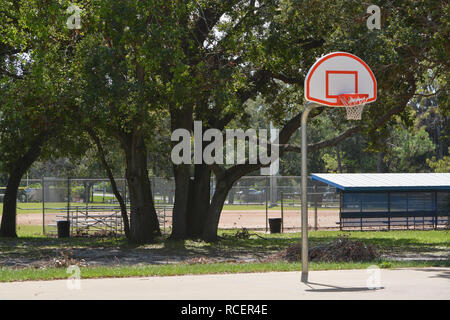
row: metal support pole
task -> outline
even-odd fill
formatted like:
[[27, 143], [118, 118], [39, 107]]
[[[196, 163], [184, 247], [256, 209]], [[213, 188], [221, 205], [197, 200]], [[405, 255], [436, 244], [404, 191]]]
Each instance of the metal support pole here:
[[266, 185], [265, 192], [265, 217], [266, 215], [265, 224], [266, 222], [265, 227], [266, 234], [268, 231], [268, 188]]
[[387, 193], [388, 201], [388, 209], [387, 207], [388, 211], [388, 231], [390, 230], [391, 222], [391, 212], [390, 207], [391, 201], [390, 196], [390, 192]]
[[45, 235], [45, 195], [44, 178], [43, 176], [41, 180], [42, 188], [42, 211], [43, 231], [43, 235]]
[[318, 203], [316, 200], [314, 203], [314, 220], [315, 218], [314, 225], [314, 230], [318, 231]]
[[87, 186], [86, 181], [84, 184], [85, 188], [84, 192], [85, 196], [86, 211], [86, 215], [88, 215], [88, 211], [89, 199], [90, 196], [88, 190], [86, 190]]
[[340, 202], [339, 205], [339, 226], [341, 232], [342, 230], [343, 224], [342, 217], [343, 201], [343, 196], [342, 191], [339, 191]]
[[301, 187], [302, 188], [301, 195], [301, 219], [302, 223], [301, 228], [301, 234], [302, 248], [301, 253], [302, 267], [301, 282], [308, 282], [308, 217], [307, 194], [307, 131], [307, 119], [310, 112], [315, 106], [312, 102], [307, 102], [301, 118]]
[[434, 222], [434, 229], [437, 230], [438, 222], [438, 204], [437, 191], [435, 191], [434, 194], [434, 209], [435, 213]]
[[283, 198], [284, 196], [282, 191], [281, 194], [281, 233], [284, 233], [284, 207]]
[[67, 221], [70, 221], [69, 217], [70, 213], [70, 199], [71, 195], [70, 188], [70, 177], [68, 177], [67, 180]]

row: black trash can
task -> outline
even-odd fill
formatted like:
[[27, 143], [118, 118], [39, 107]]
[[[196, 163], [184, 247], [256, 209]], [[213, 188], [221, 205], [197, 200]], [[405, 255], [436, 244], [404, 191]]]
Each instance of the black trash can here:
[[57, 226], [58, 238], [65, 238], [70, 237], [70, 221], [62, 220], [64, 221], [57, 221]]
[[270, 218], [269, 221], [270, 233], [280, 233], [281, 231], [281, 225], [282, 219], [280, 218]]

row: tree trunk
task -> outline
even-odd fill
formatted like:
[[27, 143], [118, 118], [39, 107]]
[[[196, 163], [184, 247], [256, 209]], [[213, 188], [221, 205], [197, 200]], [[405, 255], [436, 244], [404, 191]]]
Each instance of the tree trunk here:
[[98, 156], [101, 161], [110, 181], [113, 192], [115, 196], [119, 203], [121, 210], [121, 214], [124, 226], [125, 237], [129, 240], [131, 240], [130, 228], [129, 223], [127, 210], [126, 205], [117, 187], [117, 185], [112, 172], [111, 168], [106, 160], [105, 153], [103, 147], [99, 138], [93, 129], [89, 128], [88, 127], [88, 131], [90, 135], [97, 147], [98, 152]]
[[84, 192], [84, 203], [88, 204], [89, 202], [89, 192], [90, 188], [89, 187], [89, 183], [85, 181], [83, 182]]
[[22, 175], [18, 170], [13, 170], [9, 175], [8, 181], [3, 201], [3, 210], [1, 227], [0, 232], [1, 237], [17, 237], [16, 230], [16, 203], [18, 188], [19, 187]]
[[153, 200], [150, 182], [147, 169], [147, 150], [143, 135], [135, 130], [131, 133], [127, 135], [122, 140], [122, 146], [125, 152], [126, 160], [126, 178], [128, 183], [131, 207], [130, 224], [130, 233], [132, 242], [140, 244], [152, 242], [156, 236], [161, 235], [158, 219]]
[[[191, 183], [190, 174], [190, 164], [173, 165], [175, 187], [174, 204], [172, 215], [172, 232], [170, 238], [174, 240], [185, 240], [188, 236], [187, 218], [188, 212], [188, 207], [193, 202], [189, 202], [189, 193]], [[181, 128], [190, 131], [192, 130], [193, 118], [192, 114], [193, 110], [193, 105], [189, 105], [179, 109], [171, 109], [171, 129], [174, 131]], [[172, 142], [172, 147], [176, 145], [177, 142]]]
[[202, 239], [208, 242], [213, 242], [218, 240], [218, 235], [217, 235], [220, 216], [225, 201], [228, 193], [232, 185], [228, 185], [225, 181], [221, 179], [217, 179], [216, 188], [207, 214], [207, 218], [204, 226]]
[[210, 192], [211, 170], [207, 165], [202, 164], [195, 166], [194, 180], [190, 178], [190, 174], [189, 165], [179, 165], [174, 167], [175, 177], [175, 201], [173, 217], [173, 229], [171, 237], [173, 239], [201, 238], [207, 217], [210, 204]]
[[211, 169], [206, 164], [195, 165], [194, 181], [191, 186], [192, 190], [192, 196], [189, 197], [191, 201], [188, 206], [187, 213], [187, 217], [188, 225], [187, 229], [189, 238], [201, 238], [207, 217], [210, 204], [210, 193]]
[[228, 204], [234, 204], [235, 190], [236, 189], [231, 188], [230, 193], [229, 191]]
[[[16, 230], [16, 205], [18, 190], [22, 177], [39, 156], [41, 151], [41, 148], [44, 143], [49, 132], [43, 132], [35, 138], [30, 145], [31, 145], [28, 151], [21, 158], [16, 161], [9, 172], [9, 175], [3, 203], [3, 210], [0, 228], [0, 237], [17, 237]], [[17, 147], [23, 147], [22, 145]]]
[[172, 232], [170, 238], [174, 240], [183, 240], [187, 238], [187, 212], [189, 196], [190, 184], [191, 186], [190, 177], [190, 169], [188, 164], [183, 164], [174, 166], [175, 190], [175, 198], [172, 216]]

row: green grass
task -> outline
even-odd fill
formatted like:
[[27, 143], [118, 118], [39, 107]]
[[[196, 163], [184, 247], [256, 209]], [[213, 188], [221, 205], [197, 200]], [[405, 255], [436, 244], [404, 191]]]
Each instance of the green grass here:
[[[60, 239], [43, 234], [42, 226], [28, 225], [19, 225], [17, 228], [17, 233], [18, 239], [3, 239], [3, 242], [13, 242], [16, 246], [22, 246], [23, 242], [25, 246], [29, 246], [33, 249], [39, 250], [39, 247], [44, 246], [47, 248], [57, 248], [66, 246], [77, 247], [92, 247], [115, 246], [121, 246], [128, 247], [129, 245], [124, 237], [119, 237], [115, 238], [111, 237], [101, 238], [97, 238], [77, 237]], [[2, 238], [0, 238], [0, 252], [6, 250], [14, 250], [14, 246], [7, 249], [1, 246], [2, 242]]]
[[[338, 231], [309, 231], [309, 239], [310, 245], [314, 245], [333, 240], [340, 236], [347, 235], [350, 239], [362, 241], [369, 244], [378, 245], [381, 249], [390, 250], [394, 249], [410, 251], [427, 250], [433, 250], [439, 248], [449, 248], [450, 242], [450, 232], [443, 230], [400, 230], [396, 231], [354, 231], [350, 232]], [[257, 247], [285, 247], [296, 242], [300, 241], [301, 233], [265, 234], [259, 233], [268, 240], [254, 237], [245, 241], [230, 237], [218, 243], [224, 245], [231, 247], [239, 247], [243, 249], [249, 249]], [[237, 231], [222, 231], [222, 235], [231, 235]]]
[[[32, 258], [47, 254], [56, 250], [68, 248], [119, 248], [123, 250], [139, 250], [143, 252], [153, 252], [168, 256], [181, 255], [192, 257], [220, 257], [224, 254], [236, 255], [251, 253], [266, 257], [300, 241], [300, 233], [271, 234], [257, 233], [261, 237], [252, 236], [248, 239], [239, 239], [234, 236], [238, 230], [220, 230], [221, 240], [215, 243], [208, 243], [201, 241], [188, 240], [184, 241], [173, 241], [163, 237], [152, 244], [141, 246], [129, 245], [124, 237], [114, 238], [72, 238], [64, 239], [50, 238], [42, 234], [42, 228], [38, 226], [24, 226], [18, 226], [18, 233], [19, 239], [0, 239], [0, 256], [7, 256]], [[81, 267], [82, 278], [168, 276], [194, 274], [212, 274], [258, 272], [285, 271], [300, 271], [300, 264], [281, 261], [272, 262], [224, 263], [190, 264], [184, 263], [157, 265], [111, 266]], [[423, 253], [438, 251], [449, 251], [450, 233], [444, 230], [403, 230], [399, 231], [370, 231], [364, 232], [356, 231], [352, 232], [330, 231], [309, 231], [310, 246], [333, 240], [342, 235], [347, 235], [353, 240], [357, 240], [376, 245], [385, 253], [404, 253], [408, 252]], [[395, 261], [383, 259], [377, 261], [344, 263], [314, 262], [310, 264], [311, 270], [360, 269], [374, 264], [384, 268], [419, 267], [450, 267], [450, 260], [438, 261]], [[35, 268], [20, 268], [0, 267], [0, 282], [13, 281], [62, 279], [67, 278], [66, 269], [49, 267], [41, 269]]]
[[103, 204], [103, 200], [107, 201], [110, 200], [114, 200], [116, 199], [115, 196], [107, 195], [106, 194], [103, 198], [103, 195], [94, 195], [93, 197], [93, 201], [94, 203], [98, 203]]
[[[407, 251], [411, 252], [418, 251], [432, 251], [436, 249], [448, 249], [450, 245], [450, 232], [445, 230], [399, 230], [397, 231], [354, 231], [350, 232], [338, 231], [309, 231], [309, 237], [310, 245], [314, 245], [335, 239], [340, 236], [347, 235], [353, 240], [358, 240], [370, 244], [376, 245], [384, 250]], [[286, 247], [299, 241], [301, 233], [268, 234], [250, 231], [253, 234], [258, 234], [265, 239], [253, 236], [249, 239], [240, 239], [233, 237], [237, 230], [220, 230], [219, 234], [223, 239], [216, 243], [209, 243], [190, 240], [182, 241], [172, 241], [164, 239], [153, 245], [156, 247], [170, 247], [174, 249], [197, 247], [215, 249], [230, 250], [234, 249], [241, 250], [275, 250]], [[28, 241], [39, 240], [42, 242], [49, 240], [55, 243], [64, 243], [81, 244], [85, 246], [109, 243], [113, 245], [121, 244], [127, 246], [125, 238], [77, 238], [63, 239], [49, 238], [43, 235], [41, 226], [23, 225], [19, 225], [17, 231], [19, 239], [13, 241]]]
[[42, 226], [32, 225], [18, 225], [17, 228], [16, 232], [19, 238], [26, 238], [30, 237], [41, 238], [45, 238], [44, 233], [43, 235], [43, 230]]
[[[125, 277], [177, 276], [184, 275], [215, 274], [251, 273], [260, 272], [276, 272], [301, 271], [301, 263], [277, 262], [269, 263], [225, 263], [203, 264], [179, 264], [132, 266], [106, 267], [80, 267], [81, 279], [98, 278]], [[311, 271], [320, 270], [364, 269], [372, 265], [376, 265], [382, 268], [430, 267], [450, 267], [450, 261], [409, 261], [399, 262], [373, 261], [375, 262], [353, 263], [320, 263], [312, 262], [309, 266]], [[0, 282], [65, 279], [69, 277], [65, 268], [50, 268], [40, 269], [30, 268], [18, 269], [0, 268]]]

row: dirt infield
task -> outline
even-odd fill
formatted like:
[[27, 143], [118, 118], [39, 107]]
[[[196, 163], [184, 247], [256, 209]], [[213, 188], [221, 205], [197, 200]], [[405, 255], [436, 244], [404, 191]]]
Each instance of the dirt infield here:
[[[262, 229], [266, 229], [266, 214], [265, 210], [251, 210], [247, 211], [233, 210], [223, 210], [219, 223], [219, 228], [229, 229], [234, 228]], [[318, 210], [318, 228], [323, 229], [336, 228], [339, 220], [339, 211], [336, 209]], [[289, 210], [284, 212], [284, 229], [298, 229], [301, 225], [301, 218], [300, 211], [294, 210]], [[17, 225], [42, 225], [43, 221], [42, 215], [38, 213], [34, 213], [32, 214], [19, 214], [17, 217]], [[47, 213], [45, 216], [45, 221], [46, 225], [51, 224], [55, 224], [61, 213]], [[280, 218], [281, 214], [280, 210], [269, 210], [268, 218]], [[308, 220], [310, 227], [314, 227], [314, 210], [309, 210]], [[166, 212], [166, 226], [171, 224], [170, 216], [172, 212]]]
[[[259, 229], [266, 229], [266, 214], [264, 210], [244, 211], [233, 211], [223, 211], [219, 223], [219, 228], [238, 228]], [[339, 211], [331, 209], [332, 210], [320, 210], [318, 213], [318, 228], [336, 228], [339, 220]], [[285, 212], [283, 217], [284, 221], [283, 227], [286, 229], [299, 229], [301, 225], [301, 215], [300, 211], [290, 210]], [[310, 227], [314, 227], [314, 210], [309, 210], [308, 215], [308, 224]], [[268, 218], [281, 218], [281, 211], [269, 210]]]

